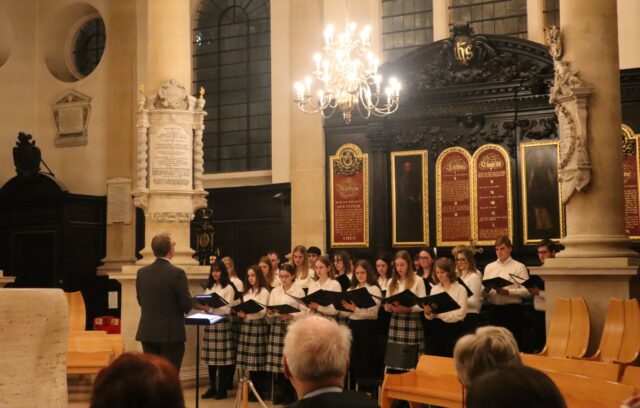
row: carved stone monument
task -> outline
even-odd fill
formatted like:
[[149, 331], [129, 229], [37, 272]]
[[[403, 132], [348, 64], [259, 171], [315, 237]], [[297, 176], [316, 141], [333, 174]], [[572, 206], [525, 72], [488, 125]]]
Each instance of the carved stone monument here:
[[[137, 121], [137, 160], [135, 187], [131, 192], [135, 206], [145, 210], [145, 247], [140, 253], [144, 256], [134, 265], [123, 265], [121, 273], [111, 273], [110, 277], [121, 282], [122, 332], [126, 351], [141, 351], [141, 344], [134, 340], [141, 312], [137, 300], [135, 283], [138, 269], [142, 266], [152, 263], [155, 259], [150, 247], [151, 238], [160, 232], [169, 232], [176, 243], [176, 250], [172, 263], [186, 271], [192, 296], [202, 292], [201, 285], [209, 276], [209, 266], [200, 266], [193, 257], [194, 251], [190, 246], [190, 224], [196, 210], [207, 206], [206, 193], [202, 185], [203, 166], [203, 145], [202, 141], [205, 99], [202, 88], [198, 99], [190, 96], [183, 85], [175, 80], [170, 80], [161, 85], [157, 93], [147, 97], [144, 93], [144, 87], [139, 88], [136, 113]], [[195, 330], [188, 327], [186, 349], [180, 374], [182, 380], [192, 380], [195, 376]], [[126, 214], [114, 213], [112, 219], [127, 222]]]
[[[203, 144], [202, 139], [205, 102], [202, 89], [198, 99], [188, 95], [185, 87], [173, 79], [162, 85], [157, 94], [148, 98], [144, 96], [142, 86], [138, 96], [137, 125], [137, 171], [136, 186], [133, 192], [135, 206], [143, 208], [145, 215], [145, 234], [147, 245], [154, 235], [163, 231], [170, 232], [177, 244], [174, 264], [198, 264], [193, 258], [194, 251], [189, 246], [189, 227], [195, 211], [207, 206], [206, 197], [208, 193], [203, 189], [202, 179], [203, 173]], [[154, 259], [148, 244], [141, 253], [144, 257], [136, 264], [150, 264]]]

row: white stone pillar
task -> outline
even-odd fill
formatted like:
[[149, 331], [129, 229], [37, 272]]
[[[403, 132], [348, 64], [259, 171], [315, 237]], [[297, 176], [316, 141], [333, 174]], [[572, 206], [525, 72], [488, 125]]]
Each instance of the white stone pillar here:
[[[586, 150], [587, 154], [565, 173], [561, 170], [563, 199], [568, 199], [566, 206], [567, 236], [562, 242], [566, 248], [553, 259], [547, 259], [543, 268], [532, 268], [534, 273], [542, 275], [546, 281], [547, 320], [552, 313], [556, 297], [584, 297], [587, 301], [591, 318], [591, 334], [590, 352], [594, 352], [600, 338], [610, 297], [629, 298], [636, 288], [637, 282], [631, 279], [636, 275], [640, 263], [636, 252], [629, 250], [630, 240], [625, 236], [621, 136], [621, 105], [619, 75], [616, 0], [561, 0], [560, 5], [562, 64], [569, 64], [568, 76], [556, 76], [556, 86], [563, 86], [561, 99], [567, 101], [582, 92], [591, 92], [585, 102], [587, 110], [580, 114], [572, 114], [573, 123], [580, 140], [574, 151]], [[562, 142], [563, 133], [561, 125], [561, 161], [571, 143]], [[581, 186], [581, 191], [574, 191], [572, 182]], [[561, 108], [572, 109], [570, 104]]]
[[527, 24], [528, 38], [529, 40], [544, 44], [544, 0], [527, 0]]
[[450, 37], [449, 22], [448, 0], [433, 0], [432, 7], [432, 11], [433, 31], [434, 41], [441, 40]]

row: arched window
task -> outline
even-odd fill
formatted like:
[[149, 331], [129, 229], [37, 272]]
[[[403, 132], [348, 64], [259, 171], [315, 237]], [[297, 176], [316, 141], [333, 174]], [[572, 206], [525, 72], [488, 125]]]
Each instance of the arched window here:
[[204, 136], [204, 149], [205, 173], [211, 173], [262, 170], [271, 169], [271, 83], [270, 44], [270, 17], [269, 0], [202, 0], [197, 12], [193, 40], [193, 80], [196, 91], [201, 86], [205, 88], [207, 101]]

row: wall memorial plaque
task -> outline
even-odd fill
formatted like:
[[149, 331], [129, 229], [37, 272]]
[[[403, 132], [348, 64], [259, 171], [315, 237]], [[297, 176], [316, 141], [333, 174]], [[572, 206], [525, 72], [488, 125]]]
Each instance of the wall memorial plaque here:
[[493, 245], [498, 237], [507, 236], [513, 241], [511, 183], [511, 176], [509, 156], [505, 149], [498, 145], [488, 144], [478, 149], [473, 156], [474, 181], [473, 218], [473, 234], [477, 245]]
[[156, 127], [152, 124], [150, 128], [150, 188], [155, 189], [180, 190], [191, 190], [193, 183], [192, 169], [193, 163], [193, 142], [191, 133], [181, 126], [176, 124], [162, 124]]
[[131, 222], [132, 205], [131, 186], [131, 179], [125, 178], [115, 178], [107, 180], [107, 224], [110, 225], [116, 223], [130, 224]]
[[397, 247], [408, 246], [412, 247], [429, 245], [429, 220], [428, 197], [428, 150], [423, 150], [413, 151], [391, 152], [392, 210], [392, 246]]
[[330, 201], [331, 223], [331, 247], [347, 247], [352, 248], [369, 246], [369, 220], [368, 155], [362, 153], [361, 149], [355, 144], [344, 144], [337, 151], [335, 155], [330, 157]]
[[542, 142], [533, 142], [521, 143], [520, 148], [522, 202], [523, 242], [527, 244], [535, 244], [545, 238], [557, 240], [563, 238], [564, 213], [560, 193], [558, 175], [558, 162], [559, 158], [558, 141], [544, 141]]
[[445, 246], [468, 245], [472, 240], [471, 213], [471, 194], [472, 190], [471, 165], [471, 156], [465, 149], [458, 147], [453, 147], [443, 151], [436, 162], [436, 206], [437, 246]]
[[640, 187], [639, 185], [640, 179], [638, 171], [640, 167], [638, 164], [639, 157], [638, 152], [638, 140], [633, 130], [629, 126], [622, 124], [623, 141], [623, 166], [624, 188], [625, 218], [625, 229], [626, 233], [631, 239], [640, 240]]

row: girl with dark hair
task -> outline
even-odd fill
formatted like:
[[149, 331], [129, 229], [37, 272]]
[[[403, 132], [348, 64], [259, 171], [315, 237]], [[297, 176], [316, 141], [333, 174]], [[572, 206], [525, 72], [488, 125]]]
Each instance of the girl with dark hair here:
[[[308, 294], [311, 294], [320, 290], [338, 292], [342, 291], [339, 283], [334, 278], [334, 270], [329, 257], [325, 255], [321, 255], [316, 262], [315, 268], [317, 279], [310, 284]], [[338, 312], [333, 305], [325, 306], [320, 306], [319, 304], [312, 302], [308, 306], [312, 311], [320, 313], [328, 317], [338, 317]], [[346, 324], [346, 318], [343, 318], [344, 323]]]
[[376, 359], [376, 342], [371, 340], [375, 338], [377, 331], [377, 320], [380, 303], [378, 299], [382, 294], [377, 282], [376, 272], [367, 260], [356, 261], [352, 282], [349, 291], [364, 288], [374, 297], [376, 305], [366, 309], [359, 309], [354, 303], [342, 302], [342, 306], [348, 310], [349, 326], [352, 332], [353, 340], [350, 359], [351, 381], [356, 384], [360, 378], [377, 378], [383, 361]]
[[388, 282], [391, 278], [393, 274], [392, 261], [393, 258], [391, 254], [380, 254], [375, 260], [375, 265], [378, 277], [377, 279], [379, 287], [383, 291], [387, 291]]
[[267, 286], [271, 289], [279, 285], [280, 283], [278, 276], [276, 276], [275, 270], [272, 266], [271, 262], [267, 256], [264, 256], [259, 259], [258, 265], [265, 279]]
[[307, 249], [302, 245], [298, 245], [294, 247], [292, 254], [292, 262], [295, 269], [296, 275], [296, 284], [305, 290], [308, 290], [310, 284], [315, 277], [315, 273], [314, 269], [310, 268], [308, 261], [307, 253]]
[[434, 250], [431, 248], [426, 247], [420, 249], [417, 254], [418, 262], [418, 266], [416, 270], [416, 274], [421, 277], [427, 280], [432, 286], [438, 284], [437, 278], [435, 277], [434, 268], [436, 256]]
[[[218, 399], [225, 399], [227, 395], [227, 387], [233, 377], [234, 365], [236, 360], [235, 349], [232, 339], [230, 319], [225, 319], [217, 324], [205, 327], [204, 345], [202, 352], [202, 360], [208, 367], [210, 383], [210, 388], [202, 395], [203, 399], [213, 398]], [[216, 293], [230, 304], [234, 299], [234, 290], [224, 263], [216, 259], [211, 265], [211, 270], [204, 294]], [[229, 315], [231, 311], [229, 304], [217, 309], [204, 305], [198, 305], [201, 309], [217, 315]]]
[[[409, 307], [401, 305], [397, 302], [385, 304], [385, 309], [392, 313], [389, 330], [388, 339], [388, 343], [397, 343], [411, 345], [417, 345], [419, 354], [422, 354], [424, 350], [424, 334], [421, 319], [422, 309], [418, 306]], [[412, 259], [407, 251], [403, 250], [397, 252], [394, 258], [394, 273], [388, 287], [386, 298], [400, 293], [407, 289], [416, 295], [421, 298], [426, 296], [424, 281], [418, 277], [413, 269]], [[394, 367], [387, 367], [390, 369], [397, 372], [405, 369]]]
[[[258, 393], [263, 395], [266, 390], [266, 374], [267, 346], [269, 329], [265, 320], [266, 308], [256, 313], [248, 314], [238, 310], [237, 315], [242, 323], [238, 342], [237, 365], [240, 369], [249, 371], [249, 377], [254, 384]], [[253, 265], [248, 268], [245, 279], [245, 290], [243, 294], [243, 302], [252, 300], [265, 306], [269, 300], [269, 294], [264, 277], [257, 265]], [[257, 400], [254, 395], [250, 394], [249, 398], [253, 401]]]
[[480, 323], [479, 313], [482, 306], [482, 276], [476, 267], [474, 256], [471, 248], [463, 247], [457, 251], [455, 257], [457, 272], [458, 276], [462, 279], [465, 284], [471, 291], [472, 295], [468, 297], [467, 304], [467, 314], [463, 323], [465, 334], [469, 333], [473, 333]]
[[[271, 323], [271, 327], [267, 349], [267, 371], [275, 374], [276, 380], [276, 390], [273, 401], [273, 405], [288, 404], [295, 401], [295, 392], [288, 379], [284, 376], [283, 371], [282, 356], [284, 344], [284, 339], [288, 326], [294, 318], [300, 316], [303, 312], [299, 312], [292, 314], [277, 314], [268, 310], [267, 315]], [[271, 306], [287, 304], [300, 310], [307, 310], [302, 308], [292, 296], [299, 297], [304, 297], [304, 292], [298, 285], [294, 284], [295, 276], [295, 268], [290, 264], [281, 264], [279, 271], [279, 277], [282, 284], [275, 287], [271, 292], [268, 303]]]
[[447, 258], [439, 258], [435, 264], [435, 273], [440, 283], [432, 288], [431, 295], [435, 295], [443, 292], [447, 292], [455, 302], [462, 306], [458, 309], [443, 313], [439, 313], [429, 305], [425, 304], [423, 306], [425, 318], [432, 321], [431, 329], [433, 334], [426, 341], [432, 345], [429, 347], [431, 354], [443, 357], [452, 357], [455, 344], [458, 339], [463, 333], [463, 328], [462, 324], [467, 312], [467, 293], [465, 288], [457, 282], [457, 275], [452, 261]]
[[[350, 256], [347, 251], [343, 250], [339, 250], [335, 252], [333, 259], [333, 263], [335, 268], [335, 278], [345, 274], [351, 282], [353, 276], [352, 265], [352, 261]], [[342, 292], [348, 290], [348, 284], [346, 285], [341, 285]]]

